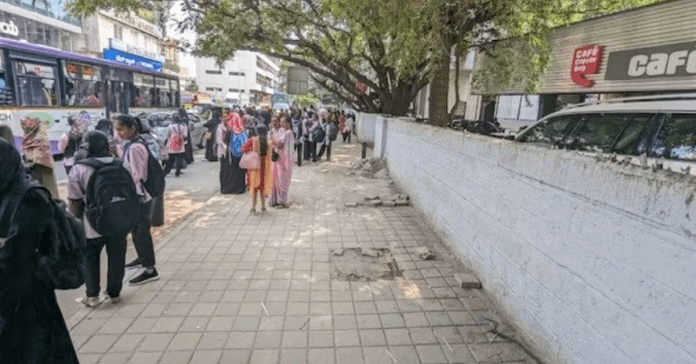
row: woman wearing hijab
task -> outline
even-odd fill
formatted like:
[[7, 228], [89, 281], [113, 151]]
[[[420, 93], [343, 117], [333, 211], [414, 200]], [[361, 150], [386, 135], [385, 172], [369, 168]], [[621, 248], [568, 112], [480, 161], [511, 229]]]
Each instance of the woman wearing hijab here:
[[87, 125], [76, 115], [69, 116], [67, 121], [70, 127], [70, 131], [63, 134], [63, 135], [59, 141], [58, 149], [63, 155], [63, 163], [67, 174], [70, 175], [70, 170], [75, 163], [74, 155], [79, 150], [82, 140], [82, 138], [87, 129]]
[[[185, 145], [185, 149], [184, 153], [186, 164], [190, 164], [194, 162], [193, 149], [192, 139], [190, 134], [187, 130], [187, 133]], [[189, 124], [189, 118], [187, 113], [185, 109], [181, 108], [178, 111], [178, 115], [181, 123], [188, 128]]]
[[53, 169], [54, 160], [51, 154], [49, 140], [42, 121], [37, 118], [25, 118], [21, 123], [24, 134], [22, 143], [24, 158], [30, 172], [31, 177], [38, 181], [41, 185], [48, 189], [54, 199], [59, 199], [57, 184]]
[[246, 188], [246, 170], [239, 167], [239, 162], [242, 155], [241, 147], [247, 142], [248, 135], [243, 126], [240, 115], [236, 112], [232, 112], [227, 114], [223, 123], [219, 126], [216, 138], [218, 147], [218, 155], [221, 167], [220, 172], [220, 177], [221, 193], [226, 194], [240, 194], [245, 192]]
[[206, 139], [206, 149], [205, 158], [209, 161], [214, 162], [218, 161], [218, 158], [216, 150], [216, 145], [215, 134], [217, 129], [221, 122], [221, 110], [217, 108], [213, 110], [211, 119], [203, 125], [207, 128]]
[[54, 231], [54, 213], [62, 210], [53, 208], [49, 196], [28, 177], [22, 165], [21, 157], [15, 148], [4, 139], [0, 139], [0, 164], [4, 173], [0, 173], [0, 283], [0, 361], [4, 363], [45, 364], [77, 364], [78, 360], [54, 292], [54, 287], [44, 264], [44, 256], [58, 234], [64, 234], [65, 232]]
[[274, 150], [278, 153], [278, 157], [276, 161], [272, 162], [272, 187], [269, 199], [269, 205], [285, 209], [288, 205], [288, 193], [292, 177], [292, 172], [295, 159], [294, 147], [295, 141], [294, 134], [287, 118], [276, 117], [274, 123], [276, 128], [271, 132], [270, 137]]

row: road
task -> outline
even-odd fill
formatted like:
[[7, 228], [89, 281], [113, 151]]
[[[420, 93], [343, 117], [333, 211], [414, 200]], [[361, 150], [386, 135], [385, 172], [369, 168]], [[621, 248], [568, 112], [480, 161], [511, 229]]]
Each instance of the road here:
[[[203, 206], [206, 202], [219, 191], [218, 173], [219, 169], [219, 164], [215, 162], [209, 162], [204, 159], [204, 149], [195, 152], [195, 162], [187, 167], [178, 179], [172, 173], [166, 178], [167, 187], [165, 195], [165, 225], [152, 230], [156, 246], [158, 242], [166, 233], [170, 229], [187, 216]], [[74, 290], [56, 291], [57, 298], [65, 319], [69, 318], [82, 306], [75, 301], [85, 295], [84, 287]], [[67, 195], [67, 178], [61, 162], [57, 162], [55, 168], [61, 198], [66, 199]], [[102, 256], [101, 290], [105, 290], [106, 278], [106, 255], [104, 250]], [[129, 239], [127, 258], [128, 262], [137, 256]], [[127, 270], [126, 279], [135, 272]]]

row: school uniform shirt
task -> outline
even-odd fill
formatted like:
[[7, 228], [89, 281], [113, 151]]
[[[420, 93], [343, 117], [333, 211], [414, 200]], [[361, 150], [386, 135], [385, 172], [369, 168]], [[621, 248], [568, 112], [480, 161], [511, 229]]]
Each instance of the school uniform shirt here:
[[[136, 191], [140, 198], [140, 203], [145, 203], [151, 200], [152, 198], [147, 192], [143, 184], [143, 181], [147, 181], [148, 175], [148, 166], [149, 152], [145, 145], [141, 143], [132, 143], [128, 149], [124, 150], [123, 161], [130, 167], [129, 171], [135, 183]], [[131, 141], [126, 141], [127, 143]]]
[[[85, 201], [88, 183], [95, 170], [92, 167], [80, 164], [75, 164], [70, 172], [68, 186], [68, 200], [80, 200]], [[102, 237], [99, 233], [94, 230], [86, 217], [86, 214], [83, 214], [83, 224], [87, 240], [88, 239], [94, 239]], [[105, 163], [110, 163], [115, 159], [112, 157], [103, 157], [101, 158], [95, 158], [99, 161]], [[128, 171], [129, 169], [127, 165], [124, 161], [124, 166]]]

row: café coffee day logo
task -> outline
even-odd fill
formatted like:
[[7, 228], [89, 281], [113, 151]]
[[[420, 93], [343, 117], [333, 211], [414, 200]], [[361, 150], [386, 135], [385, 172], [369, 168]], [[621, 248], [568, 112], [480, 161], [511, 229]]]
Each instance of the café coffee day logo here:
[[610, 53], [607, 64], [605, 79], [610, 80], [625, 80], [654, 78], [681, 77], [696, 76], [696, 41], [665, 45], [620, 51]]
[[596, 44], [591, 45], [586, 45], [575, 49], [572, 62], [570, 75], [573, 82], [584, 88], [588, 88], [593, 86], [595, 82], [586, 78], [586, 75], [597, 74], [599, 71], [600, 65], [602, 61], [604, 47]]

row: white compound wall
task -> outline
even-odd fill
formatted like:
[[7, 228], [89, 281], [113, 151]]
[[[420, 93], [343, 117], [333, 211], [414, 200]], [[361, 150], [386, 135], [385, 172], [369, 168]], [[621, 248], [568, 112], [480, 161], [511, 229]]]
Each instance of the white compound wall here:
[[365, 131], [377, 124], [382, 141], [376, 144], [374, 153], [387, 159], [390, 174], [412, 199], [414, 206], [423, 212], [444, 240], [454, 248], [482, 282], [485, 289], [524, 335], [527, 342], [546, 363], [603, 364], [640, 363], [696, 363], [696, 200], [696, 183], [689, 177], [663, 172], [654, 173], [637, 167], [617, 165], [567, 151], [552, 150], [425, 125], [405, 120], [364, 114], [359, 118], [361, 135], [375, 139], [375, 132]]

